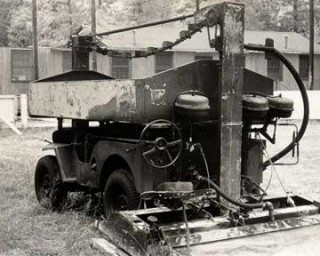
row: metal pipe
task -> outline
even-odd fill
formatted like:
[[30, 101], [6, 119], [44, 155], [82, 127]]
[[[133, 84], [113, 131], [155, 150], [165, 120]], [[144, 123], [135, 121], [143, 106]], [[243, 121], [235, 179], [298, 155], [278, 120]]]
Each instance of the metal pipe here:
[[200, 7], [200, 0], [196, 0], [196, 11], [199, 11]]
[[283, 157], [291, 151], [302, 138], [306, 130], [308, 124], [309, 118], [309, 102], [307, 92], [305, 88], [304, 84], [299, 74], [294, 67], [289, 61], [286, 57], [277, 50], [275, 48], [261, 45], [246, 44], [248, 45], [244, 45], [244, 48], [248, 50], [258, 51], [262, 51], [273, 54], [286, 66], [294, 78], [299, 88], [302, 98], [304, 108], [302, 124], [301, 125], [295, 141], [291, 142], [288, 146], [278, 153], [271, 158], [271, 161], [266, 161], [262, 164], [265, 170], [270, 164], [270, 162], [274, 163]]
[[34, 67], [34, 79], [37, 80], [39, 79], [39, 74], [38, 55], [38, 48], [37, 29], [37, 0], [32, 0], [32, 16], [33, 40], [33, 49]]
[[294, 32], [298, 33], [298, 0], [293, 0], [293, 28]]
[[[91, 0], [91, 32], [92, 34], [96, 34], [96, 0]], [[92, 54], [92, 63], [91, 61], [92, 65], [92, 70], [97, 71], [97, 55], [96, 51], [93, 51]], [[94, 36], [93, 38], [93, 43], [97, 42], [96, 41], [96, 39]]]
[[131, 30], [143, 28], [158, 25], [165, 24], [190, 18], [194, 16], [194, 14], [190, 14], [190, 15], [179, 16], [179, 17], [169, 19], [160, 21], [157, 21], [140, 25], [129, 27], [113, 30], [106, 32], [98, 33], [94, 35], [96, 36], [104, 36], [119, 33], [129, 31]]
[[309, 61], [309, 86], [310, 90], [313, 90], [314, 88], [314, 0], [310, 0], [310, 7], [309, 5], [310, 13], [310, 37], [309, 44], [310, 42], [309, 49], [310, 54]]
[[223, 191], [221, 189], [218, 185], [211, 180], [197, 173], [195, 173], [195, 179], [201, 182], [209, 182], [209, 183], [211, 186], [217, 193], [219, 195], [232, 204], [240, 207], [246, 209], [254, 209], [258, 208], [267, 209], [269, 210], [269, 212], [274, 209], [273, 204], [270, 202], [252, 203], [244, 203], [236, 200], [232, 198]]

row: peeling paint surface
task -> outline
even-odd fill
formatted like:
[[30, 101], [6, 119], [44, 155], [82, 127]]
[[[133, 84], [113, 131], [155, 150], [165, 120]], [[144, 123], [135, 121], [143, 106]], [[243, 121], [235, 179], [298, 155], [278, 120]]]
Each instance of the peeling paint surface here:
[[46, 82], [32, 83], [30, 90], [30, 98], [29, 102], [31, 115], [50, 117], [57, 117], [98, 121], [106, 120], [129, 121], [134, 119], [136, 111], [136, 94], [135, 81], [131, 80], [102, 80], [100, 81], [80, 81], [58, 82]]
[[151, 96], [151, 104], [159, 106], [160, 105], [165, 105], [165, 96], [166, 90], [164, 89], [152, 89], [150, 90]]
[[244, 31], [244, 25], [242, 21], [242, 19], [243, 11], [242, 6], [229, 4], [230, 8], [226, 8], [225, 21], [225, 38], [228, 38], [225, 41], [226, 52], [229, 54], [239, 54], [241, 53], [244, 41], [243, 35]]
[[[220, 185], [221, 189], [227, 193], [231, 198], [240, 198], [241, 160], [241, 149], [242, 109], [241, 102], [243, 82], [243, 68], [244, 62], [243, 58], [244, 10], [243, 6], [237, 4], [225, 3], [223, 6], [222, 30], [223, 42], [223, 50], [221, 82], [221, 148]], [[222, 202], [230, 207], [232, 206], [227, 202]]]

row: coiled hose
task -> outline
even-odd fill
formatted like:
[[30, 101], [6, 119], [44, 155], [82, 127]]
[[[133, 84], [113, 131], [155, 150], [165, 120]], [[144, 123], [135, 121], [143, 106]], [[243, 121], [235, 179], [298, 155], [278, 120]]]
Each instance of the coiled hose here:
[[302, 97], [304, 109], [303, 118], [301, 125], [296, 138], [286, 147], [281, 151], [275, 155], [271, 157], [271, 159], [263, 163], [263, 168], [265, 169], [269, 166], [271, 162], [273, 163], [277, 161], [293, 150], [296, 144], [300, 141], [304, 134], [306, 130], [308, 124], [309, 118], [309, 102], [307, 93], [305, 87], [301, 78], [296, 70], [286, 57], [277, 50], [275, 48], [261, 45], [247, 44], [243, 46], [246, 50], [259, 51], [263, 51], [267, 53], [270, 53], [274, 55], [279, 58], [281, 62], [285, 65], [293, 76], [299, 88]]
[[256, 203], [249, 203], [251, 204], [241, 202], [234, 199], [230, 197], [224, 192], [220, 189], [218, 185], [216, 184], [211, 180], [205, 177], [198, 174], [196, 174], [195, 177], [198, 181], [203, 182], [209, 182], [211, 186], [217, 193], [218, 194], [224, 198], [224, 199], [233, 204], [240, 207], [241, 208], [248, 209], [265, 208], [263, 209], [273, 210], [273, 206], [272, 203], [268, 202]]
[[204, 182], [208, 183], [209, 187], [211, 186], [216, 192], [226, 200], [235, 205], [245, 209], [249, 209], [262, 208], [268, 209], [270, 213], [272, 212], [274, 208], [272, 203], [268, 202], [253, 203], [247, 204], [248, 203], [243, 203], [233, 199], [220, 189], [221, 188], [210, 179], [208, 165], [207, 160], [202, 147], [200, 143], [197, 143], [193, 145], [197, 147], [198, 147], [200, 151], [200, 153], [203, 159], [208, 175], [208, 177], [201, 176], [196, 170], [193, 174], [194, 179], [200, 182]]

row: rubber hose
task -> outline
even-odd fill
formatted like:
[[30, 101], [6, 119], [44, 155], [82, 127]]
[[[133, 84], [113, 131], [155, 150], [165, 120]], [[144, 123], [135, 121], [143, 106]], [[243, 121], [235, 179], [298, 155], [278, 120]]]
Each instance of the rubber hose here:
[[299, 74], [293, 66], [286, 57], [273, 47], [269, 47], [261, 45], [246, 44], [248, 45], [244, 45], [244, 48], [248, 50], [258, 51], [262, 51], [273, 54], [280, 59], [280, 60], [288, 69], [293, 76], [298, 85], [302, 97], [304, 109], [303, 119], [295, 141], [293, 141], [285, 148], [270, 159], [272, 161], [264, 161], [263, 166], [264, 170], [272, 163], [276, 162], [290, 152], [301, 139], [305, 132], [308, 124], [309, 118], [309, 102], [307, 92], [304, 85], [302, 80]]
[[218, 185], [216, 184], [211, 180], [203, 176], [199, 175], [197, 176], [197, 180], [198, 180], [202, 182], [209, 182], [213, 189], [221, 196], [226, 200], [231, 203], [242, 208], [249, 209], [264, 208], [268, 208], [273, 207], [271, 203], [270, 202], [258, 203], [249, 204], [240, 202], [235, 200], [230, 197], [220, 189]]

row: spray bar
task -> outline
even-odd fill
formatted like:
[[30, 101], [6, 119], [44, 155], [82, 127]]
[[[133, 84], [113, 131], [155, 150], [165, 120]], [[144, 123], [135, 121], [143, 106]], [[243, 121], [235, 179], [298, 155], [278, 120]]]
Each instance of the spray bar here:
[[140, 25], [129, 27], [113, 30], [106, 32], [98, 33], [94, 35], [97, 36], [105, 36], [109, 35], [123, 32], [132, 30], [137, 29], [154, 26], [158, 25], [165, 24], [177, 21], [186, 20], [184, 19], [190, 18], [194, 16], [194, 14], [189, 14], [191, 15], [185, 15], [174, 18], [169, 19], [165, 20], [157, 21]]

